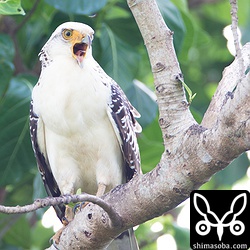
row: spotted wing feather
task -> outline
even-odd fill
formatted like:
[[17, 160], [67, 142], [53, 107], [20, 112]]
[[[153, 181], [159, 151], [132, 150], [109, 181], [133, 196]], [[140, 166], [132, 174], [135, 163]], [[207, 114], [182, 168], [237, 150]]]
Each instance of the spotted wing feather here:
[[112, 81], [111, 88], [111, 97], [110, 101], [108, 105], [110, 109], [111, 115], [110, 119], [116, 133], [117, 133], [118, 141], [120, 142], [125, 164], [126, 175], [127, 181], [131, 179], [136, 172], [141, 173], [140, 162], [140, 157], [139, 150], [136, 133], [141, 132], [141, 128], [139, 124], [136, 120], [140, 115], [137, 110], [133, 107], [118, 84]]

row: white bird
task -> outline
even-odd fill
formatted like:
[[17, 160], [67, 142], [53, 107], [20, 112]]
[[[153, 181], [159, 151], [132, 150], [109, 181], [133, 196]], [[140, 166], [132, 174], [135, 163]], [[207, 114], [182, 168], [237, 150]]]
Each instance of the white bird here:
[[[33, 90], [30, 113], [30, 125], [31, 139], [37, 162], [47, 193], [51, 196], [58, 196], [68, 194], [75, 194], [79, 188], [83, 192], [100, 196], [117, 186], [128, 181], [137, 173], [141, 173], [139, 152], [136, 134], [141, 132], [141, 127], [135, 119], [141, 116], [131, 104], [117, 83], [105, 73], [92, 56], [93, 29], [87, 25], [75, 22], [65, 22], [56, 29], [42, 49], [39, 55], [42, 66], [41, 75]], [[65, 216], [65, 205], [54, 206], [58, 217], [62, 220]], [[137, 249], [136, 244], [131, 243], [131, 248], [127, 245], [116, 249]], [[129, 234], [132, 243], [134, 239], [130, 229]]]

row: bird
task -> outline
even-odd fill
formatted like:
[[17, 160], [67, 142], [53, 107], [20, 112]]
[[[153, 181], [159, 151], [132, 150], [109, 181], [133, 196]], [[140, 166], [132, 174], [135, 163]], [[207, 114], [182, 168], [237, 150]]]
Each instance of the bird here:
[[[78, 22], [66, 22], [57, 27], [39, 53], [39, 59], [41, 63], [41, 71], [40, 76], [32, 91], [30, 106], [30, 132], [32, 145], [38, 166], [47, 194], [53, 197], [70, 194], [75, 194], [79, 189], [83, 192], [101, 197], [104, 193], [108, 192], [117, 186], [131, 180], [134, 176], [142, 173], [141, 168], [139, 148], [136, 136], [143, 130], [137, 120], [140, 116], [139, 112], [132, 105], [121, 88], [102, 68], [92, 56], [92, 42], [94, 38], [94, 30], [86, 24]], [[112, 243], [116, 247], [111, 249], [119, 249], [134, 250], [138, 248], [133, 232], [129, 230], [118, 237], [114, 242], [119, 239], [119, 244]], [[63, 204], [53, 206], [58, 217], [62, 222], [67, 214], [68, 206]]]

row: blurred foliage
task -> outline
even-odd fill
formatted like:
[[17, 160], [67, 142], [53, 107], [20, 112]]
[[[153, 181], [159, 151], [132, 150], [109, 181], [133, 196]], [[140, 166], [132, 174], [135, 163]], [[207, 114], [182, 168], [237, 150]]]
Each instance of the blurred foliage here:
[[[37, 169], [29, 138], [28, 125], [29, 102], [32, 87], [37, 81], [40, 70], [40, 64], [37, 56], [41, 48], [55, 28], [61, 23], [69, 20], [83, 22], [95, 28], [94, 51], [94, 56], [108, 74], [119, 83], [143, 117], [139, 120], [143, 127], [143, 132], [139, 138], [143, 171], [148, 172], [157, 164], [163, 151], [162, 139], [157, 119], [157, 105], [153, 97], [153, 79], [145, 47], [138, 28], [125, 0], [77, 0], [71, 1], [63, 0], [59, 1], [53, 0], [2, 0], [0, 4], [0, 162], [1, 169], [0, 182], [0, 203], [7, 205], [20, 205], [30, 203], [36, 198], [46, 196]], [[227, 42], [222, 33], [225, 26], [230, 25], [231, 21], [229, 0], [219, 0], [212, 4], [200, 4], [196, 9], [189, 9], [187, 0], [157, 0], [162, 14], [170, 29], [174, 31], [174, 44], [186, 83], [193, 92], [197, 94], [191, 105], [191, 109], [196, 120], [200, 122], [222, 75], [223, 69], [233, 61], [233, 57], [227, 49]], [[36, 250], [43, 249], [49, 245], [48, 240], [52, 235], [52, 229], [45, 229], [41, 224], [42, 209], [36, 213], [25, 215], [0, 215], [0, 249], [31, 249]], [[168, 233], [174, 236], [179, 250], [189, 249], [189, 231], [177, 225], [175, 220], [181, 208], [177, 208], [166, 215], [143, 224], [135, 231], [142, 250], [156, 249], [156, 240], [160, 235]], [[212, 189], [230, 189], [235, 182], [245, 178], [249, 162], [245, 154], [232, 163], [229, 167], [217, 174], [206, 184], [201, 188]], [[240, 0], [239, 5], [239, 24], [242, 34], [242, 44], [250, 40], [250, 0]], [[150, 229], [154, 222], [160, 222], [164, 228], [159, 232], [153, 233]], [[142, 88], [134, 78], [145, 84], [147, 88]]]

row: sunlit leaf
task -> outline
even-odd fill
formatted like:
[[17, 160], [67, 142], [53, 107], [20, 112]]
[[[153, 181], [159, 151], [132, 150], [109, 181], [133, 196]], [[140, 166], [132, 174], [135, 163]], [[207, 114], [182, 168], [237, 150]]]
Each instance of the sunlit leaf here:
[[25, 15], [25, 13], [22, 7], [21, 6], [21, 0], [0, 0], [0, 14], [5, 15], [15, 15], [19, 14], [21, 15]]
[[192, 91], [185, 82], [181, 79], [178, 80], [181, 81], [181, 82], [184, 87], [184, 88], [186, 91], [188, 95], [188, 103], [191, 104], [192, 100], [195, 98], [196, 94], [195, 92], [193, 95]]

